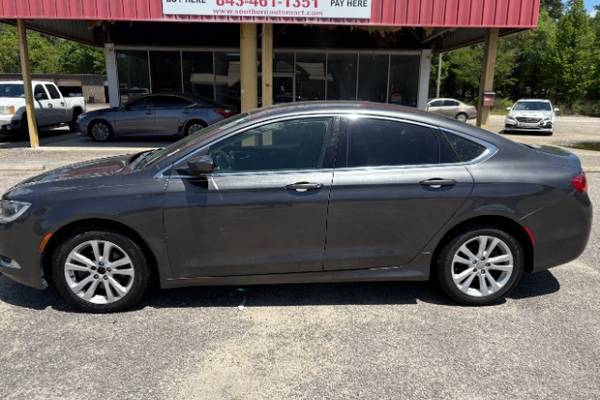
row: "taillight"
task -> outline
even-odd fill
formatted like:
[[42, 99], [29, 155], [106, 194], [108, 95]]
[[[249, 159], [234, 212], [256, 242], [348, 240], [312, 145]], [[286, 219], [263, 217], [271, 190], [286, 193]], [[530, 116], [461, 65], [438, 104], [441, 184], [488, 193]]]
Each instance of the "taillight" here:
[[228, 109], [224, 108], [218, 108], [214, 111], [221, 115], [225, 118], [227, 118], [235, 114], [233, 110]]
[[586, 176], [584, 172], [581, 172], [580, 174], [576, 176], [571, 179], [571, 184], [574, 189], [578, 192], [586, 192], [587, 190], [587, 183]]

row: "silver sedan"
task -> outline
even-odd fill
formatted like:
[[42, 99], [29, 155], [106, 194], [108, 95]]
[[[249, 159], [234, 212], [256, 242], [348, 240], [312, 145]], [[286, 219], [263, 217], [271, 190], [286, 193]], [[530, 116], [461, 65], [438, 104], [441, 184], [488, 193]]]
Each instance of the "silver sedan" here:
[[107, 141], [117, 137], [128, 136], [186, 136], [202, 128], [235, 114], [234, 110], [226, 106], [221, 105], [210, 100], [182, 94], [153, 94], [138, 97], [126, 104], [119, 107], [98, 110], [82, 114], [78, 120], [79, 129], [82, 134], [88, 134], [94, 141]]

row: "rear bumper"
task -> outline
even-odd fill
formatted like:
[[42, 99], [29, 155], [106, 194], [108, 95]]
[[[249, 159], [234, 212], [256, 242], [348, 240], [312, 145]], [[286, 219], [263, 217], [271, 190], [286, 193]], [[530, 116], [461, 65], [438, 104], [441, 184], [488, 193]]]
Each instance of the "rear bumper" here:
[[586, 193], [573, 193], [563, 200], [542, 209], [527, 217], [521, 221], [522, 225], [531, 229], [535, 237], [535, 244], [533, 253], [533, 272], [540, 271], [569, 262], [579, 257], [585, 249], [591, 232], [593, 211], [591, 203]]

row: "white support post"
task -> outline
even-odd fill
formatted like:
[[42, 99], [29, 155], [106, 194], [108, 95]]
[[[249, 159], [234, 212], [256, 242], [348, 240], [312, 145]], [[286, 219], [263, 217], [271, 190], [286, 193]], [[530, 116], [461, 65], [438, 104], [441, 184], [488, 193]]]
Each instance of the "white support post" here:
[[111, 107], [118, 107], [120, 104], [120, 98], [118, 76], [116, 57], [115, 48], [114, 44], [110, 43], [105, 43], [105, 56], [109, 101]]
[[418, 97], [418, 109], [426, 109], [429, 93], [429, 87], [431, 67], [431, 61], [432, 53], [430, 49], [425, 49], [421, 51], [420, 70], [419, 76]]

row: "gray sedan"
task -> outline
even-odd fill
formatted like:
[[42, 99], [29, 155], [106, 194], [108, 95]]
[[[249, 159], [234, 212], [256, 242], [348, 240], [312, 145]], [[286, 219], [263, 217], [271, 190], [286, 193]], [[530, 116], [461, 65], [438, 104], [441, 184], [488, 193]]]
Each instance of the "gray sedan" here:
[[448, 295], [463, 304], [488, 305], [508, 295], [518, 284], [523, 273], [540, 271], [576, 259], [586, 247], [591, 228], [592, 210], [580, 161], [576, 156], [560, 149], [529, 147], [471, 126], [414, 109], [375, 103], [315, 102], [273, 107], [229, 118], [163, 149], [87, 162], [51, 171], [15, 186], [0, 201], [0, 272], [22, 284], [41, 289], [52, 283], [71, 304], [88, 311], [105, 312], [126, 309], [141, 299], [152, 281], [164, 288], [200, 285], [239, 285], [326, 282], [423, 280], [435, 277]]
[[80, 132], [88, 135], [95, 141], [107, 141], [116, 137], [127, 136], [157, 136], [188, 135], [200, 129], [230, 116], [236, 112], [232, 109], [209, 100], [188, 95], [178, 94], [154, 94], [138, 97], [121, 107], [98, 110], [82, 114], [78, 120]]

